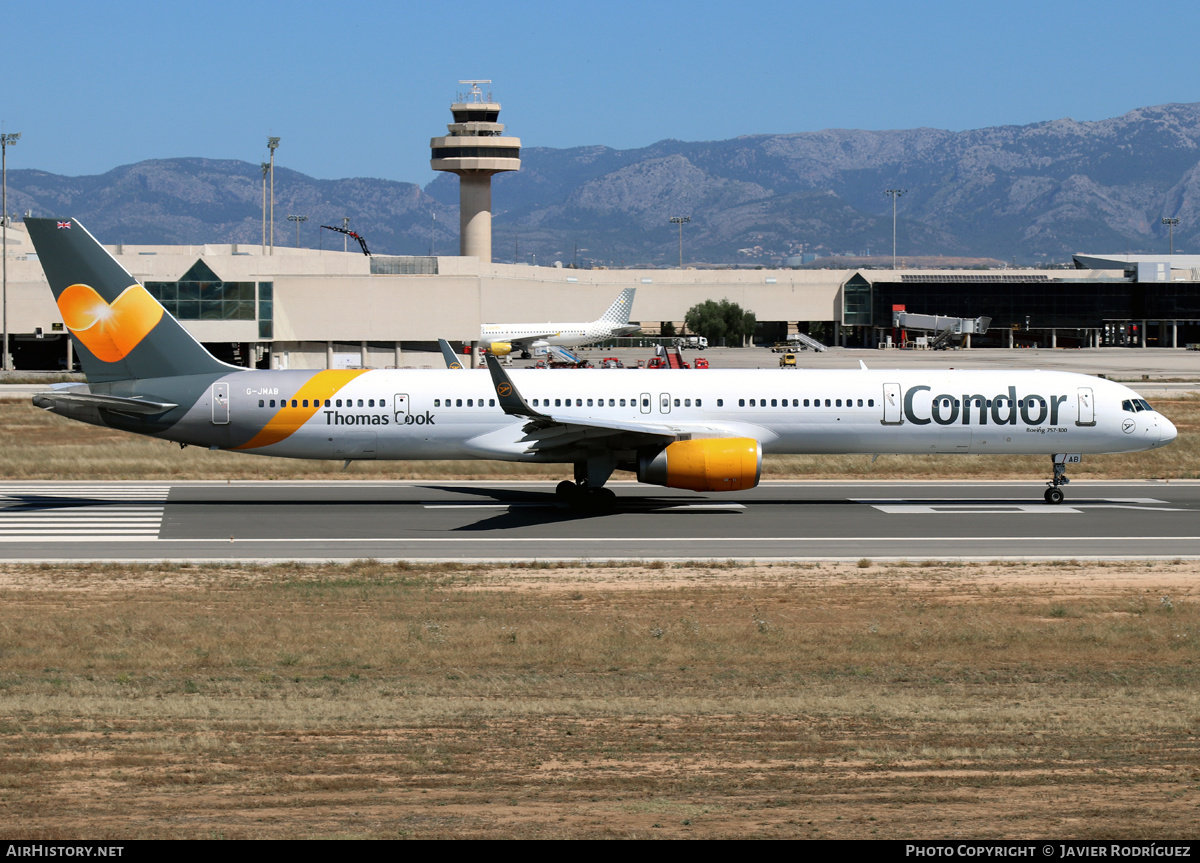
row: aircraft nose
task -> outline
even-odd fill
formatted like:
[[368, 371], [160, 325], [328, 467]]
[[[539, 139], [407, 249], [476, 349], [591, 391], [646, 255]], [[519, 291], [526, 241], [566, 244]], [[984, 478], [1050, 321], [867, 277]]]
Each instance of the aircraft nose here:
[[1168, 419], [1160, 414], [1159, 418], [1160, 444], [1168, 444], [1175, 440], [1177, 436], [1177, 430], [1174, 424]]

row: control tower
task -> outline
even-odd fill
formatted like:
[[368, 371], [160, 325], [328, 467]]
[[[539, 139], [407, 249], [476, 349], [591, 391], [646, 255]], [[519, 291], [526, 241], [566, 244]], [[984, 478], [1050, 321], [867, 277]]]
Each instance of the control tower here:
[[504, 125], [497, 122], [501, 105], [493, 101], [491, 91], [485, 93], [479, 86], [492, 84], [490, 80], [466, 80], [458, 82], [471, 88], [465, 93], [459, 93], [457, 101], [451, 105], [453, 123], [447, 125], [448, 135], [431, 139], [431, 169], [459, 174], [460, 180], [460, 256], [477, 256], [483, 262], [492, 262], [491, 207], [491, 177], [498, 172], [520, 170], [520, 139], [504, 136]]

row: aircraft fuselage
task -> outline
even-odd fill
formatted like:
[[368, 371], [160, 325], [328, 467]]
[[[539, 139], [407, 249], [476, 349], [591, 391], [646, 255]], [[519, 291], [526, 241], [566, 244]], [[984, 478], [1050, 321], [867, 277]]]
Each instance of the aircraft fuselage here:
[[[1141, 409], [1138, 394], [1118, 383], [1073, 373], [1032, 371], [744, 370], [671, 371], [619, 370], [518, 370], [509, 374], [528, 404], [564, 423], [652, 422], [675, 429], [680, 438], [735, 437], [757, 439], [765, 453], [977, 453], [1020, 454], [1129, 452], [1160, 446], [1175, 438], [1174, 426], [1156, 411]], [[93, 418], [57, 410], [80, 419], [194, 445], [297, 458], [485, 458], [525, 461], [551, 461], [520, 443], [522, 418], [506, 415], [497, 405], [489, 373], [483, 370], [265, 371], [246, 370], [184, 385], [179, 378], [145, 379], [120, 388], [120, 395], [176, 402], [180, 406], [162, 417], [146, 418], [93, 409]]]

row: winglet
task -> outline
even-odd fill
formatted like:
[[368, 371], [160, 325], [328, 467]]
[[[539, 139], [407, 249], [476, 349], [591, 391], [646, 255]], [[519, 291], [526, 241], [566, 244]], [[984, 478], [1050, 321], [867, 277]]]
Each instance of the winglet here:
[[457, 355], [450, 346], [447, 340], [443, 339], [438, 339], [440, 349], [448, 369], [463, 369], [462, 364]]
[[536, 411], [529, 407], [495, 356], [489, 353], [484, 357], [501, 407], [506, 414], [540, 420], [551, 420], [552, 418]]

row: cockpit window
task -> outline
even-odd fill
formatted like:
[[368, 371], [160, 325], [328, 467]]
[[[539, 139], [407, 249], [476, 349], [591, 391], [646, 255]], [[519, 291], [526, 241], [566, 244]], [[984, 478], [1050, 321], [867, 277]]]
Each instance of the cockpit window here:
[[1124, 400], [1122, 403], [1123, 410], [1129, 412], [1154, 411], [1149, 403], [1142, 398], [1134, 399]]

